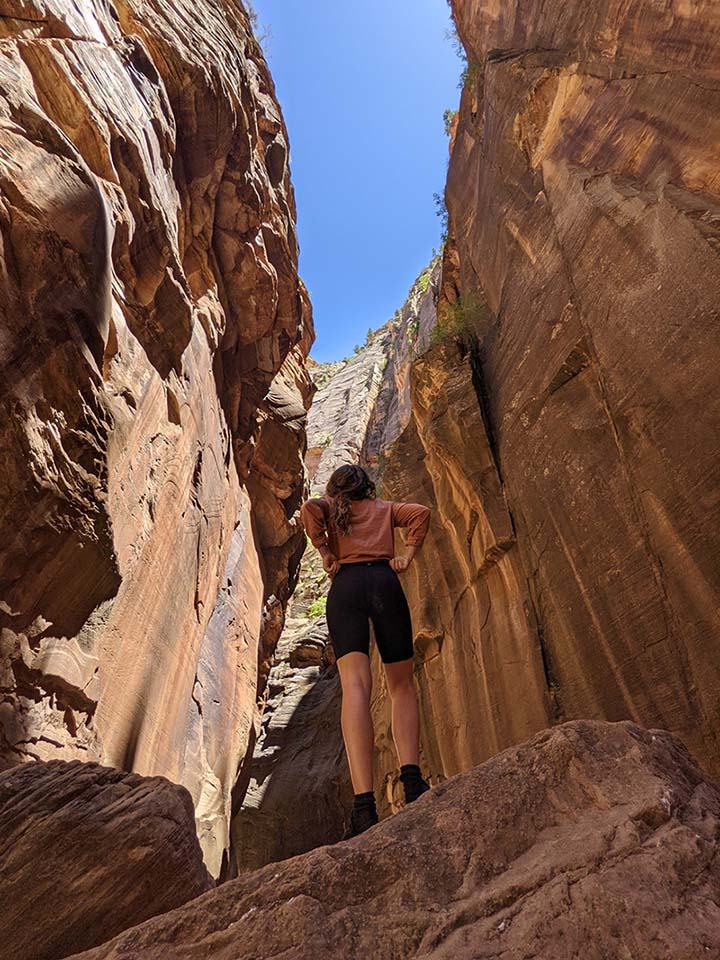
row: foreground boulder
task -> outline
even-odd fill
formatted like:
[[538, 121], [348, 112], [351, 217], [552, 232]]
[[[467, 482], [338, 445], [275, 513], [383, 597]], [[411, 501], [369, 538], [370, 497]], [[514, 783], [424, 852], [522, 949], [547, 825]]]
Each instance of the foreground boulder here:
[[213, 884], [203, 864], [195, 829], [193, 805], [188, 791], [162, 778], [147, 778], [91, 763], [53, 761], [20, 765], [0, 775], [0, 956], [5, 960], [56, 960], [104, 941], [128, 927], [176, 907], [208, 890]]
[[83, 960], [201, 958], [232, 960], [355, 958], [459, 960], [532, 957], [538, 960], [629, 958], [636, 960], [703, 960], [720, 955], [720, 859], [718, 855], [720, 788], [705, 776], [678, 741], [666, 733], [646, 731], [632, 724], [577, 721], [548, 730], [465, 774], [458, 775], [360, 837], [275, 864], [224, 885], [180, 909], [154, 919], [83, 955]]

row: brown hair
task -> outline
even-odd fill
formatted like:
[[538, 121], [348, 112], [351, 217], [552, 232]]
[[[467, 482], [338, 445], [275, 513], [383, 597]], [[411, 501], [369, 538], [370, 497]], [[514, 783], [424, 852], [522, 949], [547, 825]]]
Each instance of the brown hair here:
[[326, 494], [332, 498], [332, 504], [330, 518], [342, 532], [347, 532], [350, 525], [350, 501], [376, 498], [375, 484], [364, 469], [358, 465], [344, 465], [337, 468], [330, 477], [326, 485]]

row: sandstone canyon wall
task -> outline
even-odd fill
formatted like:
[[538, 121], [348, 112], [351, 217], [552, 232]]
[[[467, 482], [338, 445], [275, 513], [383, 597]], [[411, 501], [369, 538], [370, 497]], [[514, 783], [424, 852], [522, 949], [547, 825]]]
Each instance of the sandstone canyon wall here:
[[[720, 17], [709, 2], [662, 12], [653, 4], [510, 4], [456, 1], [451, 5], [468, 60], [459, 115], [453, 124], [447, 198], [450, 234], [444, 253], [436, 340], [409, 369], [411, 417], [395, 440], [380, 421], [372, 447], [382, 450], [378, 467], [382, 495], [423, 501], [435, 509], [429, 537], [404, 580], [414, 613], [423, 720], [423, 763], [433, 779], [466, 769], [545, 725], [576, 716], [632, 720], [673, 730], [712, 771], [718, 771], [720, 592], [717, 439], [720, 435], [718, 307], [718, 122]], [[387, 700], [376, 655], [375, 716], [381, 750], [377, 770], [392, 808], [399, 802]]]
[[162, 774], [191, 790], [208, 867], [216, 874], [227, 847], [232, 785], [257, 723], [258, 672], [276, 641], [305, 540], [295, 515], [303, 494], [304, 419], [312, 388], [303, 363], [313, 336], [308, 298], [298, 278], [294, 199], [289, 179], [287, 136], [268, 70], [242, 7], [234, 2], [139, 0], [8, 0], [0, 18], [0, 294], [2, 333], [0, 527], [0, 763], [7, 767], [28, 759], [75, 758], [99, 761], [147, 775]]
[[[718, 306], [720, 291], [718, 146], [720, 142], [720, 14], [716, 4], [533, 3], [454, 0], [452, 10], [468, 56], [467, 75], [453, 141], [447, 191], [451, 240], [446, 249], [440, 322], [462, 319], [494, 464], [507, 506], [505, 525], [518, 544], [517, 563], [488, 594], [493, 610], [504, 605], [512, 578], [519, 578], [517, 623], [537, 636], [555, 716], [630, 719], [675, 731], [710, 770], [719, 771], [720, 701], [720, 561], [717, 439], [720, 435]], [[492, 684], [482, 695], [505, 718], [527, 708], [536, 688], [515, 681], [513, 630], [504, 630], [508, 688]], [[417, 371], [417, 427], [421, 434], [431, 405], [432, 370]]]

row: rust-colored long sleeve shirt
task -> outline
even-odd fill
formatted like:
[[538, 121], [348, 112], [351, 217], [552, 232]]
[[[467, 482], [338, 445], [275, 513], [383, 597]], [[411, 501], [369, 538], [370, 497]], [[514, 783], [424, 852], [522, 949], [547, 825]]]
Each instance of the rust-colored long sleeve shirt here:
[[350, 502], [351, 522], [348, 532], [341, 531], [330, 519], [330, 501], [325, 497], [306, 500], [301, 507], [301, 521], [314, 546], [321, 550], [325, 546], [340, 563], [346, 563], [394, 557], [394, 529], [398, 527], [407, 529], [404, 539], [406, 545], [421, 546], [427, 533], [431, 512], [429, 508], [421, 504], [390, 501], [370, 498]]

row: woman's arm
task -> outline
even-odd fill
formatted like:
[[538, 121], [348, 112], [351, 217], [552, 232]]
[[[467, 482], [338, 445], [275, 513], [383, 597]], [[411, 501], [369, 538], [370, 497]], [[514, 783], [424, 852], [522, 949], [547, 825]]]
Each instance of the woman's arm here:
[[323, 498], [314, 498], [304, 502], [300, 507], [301, 522], [312, 543], [318, 550], [322, 556], [324, 569], [330, 574], [334, 574], [340, 566], [330, 549], [327, 537], [327, 501]]
[[394, 526], [407, 528], [407, 533], [404, 537], [406, 548], [404, 555], [393, 559], [390, 564], [397, 572], [401, 572], [407, 568], [418, 550], [422, 545], [427, 534], [431, 513], [430, 509], [425, 505], [414, 503], [393, 502], [393, 508], [392, 513]]

